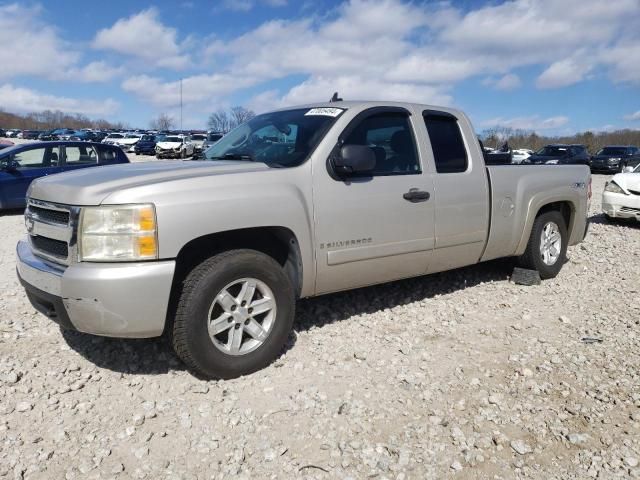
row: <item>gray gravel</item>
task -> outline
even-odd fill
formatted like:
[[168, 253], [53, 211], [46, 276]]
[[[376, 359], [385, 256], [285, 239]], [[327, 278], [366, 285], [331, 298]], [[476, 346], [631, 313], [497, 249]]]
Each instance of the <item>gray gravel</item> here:
[[591, 231], [585, 243], [568, 251], [569, 260], [558, 278], [530, 288], [509, 283], [510, 262], [500, 261], [422, 278], [299, 302], [296, 328], [284, 355], [267, 369], [239, 380], [203, 382], [189, 374], [162, 340], [114, 340], [61, 331], [28, 304], [15, 276], [14, 245], [24, 232], [20, 213], [0, 216], [0, 478], [18, 479], [131, 478], [137, 479], [280, 478], [338, 479], [511, 478], [567, 479], [640, 477], [640, 226], [608, 224], [597, 212], [606, 176], [595, 176]]

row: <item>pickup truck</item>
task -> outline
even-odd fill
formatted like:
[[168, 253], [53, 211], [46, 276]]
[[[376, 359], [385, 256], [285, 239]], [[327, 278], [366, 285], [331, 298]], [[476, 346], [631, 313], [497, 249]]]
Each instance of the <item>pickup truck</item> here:
[[396, 102], [333, 102], [285, 109], [259, 115], [227, 134], [207, 151], [202, 162], [174, 161], [139, 163], [66, 173], [36, 180], [29, 190], [25, 219], [28, 236], [17, 244], [18, 275], [34, 307], [64, 327], [96, 335], [140, 338], [168, 335], [178, 356], [194, 371], [205, 377], [232, 378], [263, 368], [279, 355], [293, 325], [296, 299], [433, 273], [502, 257], [515, 257], [523, 267], [537, 270], [543, 279], [556, 277], [565, 261], [566, 248], [582, 241], [586, 234], [591, 180], [588, 166], [485, 166], [481, 147], [468, 117], [454, 109]]

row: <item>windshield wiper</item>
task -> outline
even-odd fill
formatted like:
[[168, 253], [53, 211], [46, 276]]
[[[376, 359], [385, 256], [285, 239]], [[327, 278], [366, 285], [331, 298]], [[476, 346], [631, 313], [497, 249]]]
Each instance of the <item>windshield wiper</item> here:
[[254, 157], [248, 154], [231, 153], [227, 153], [227, 154], [220, 156], [209, 157], [209, 159], [213, 160], [217, 159], [228, 160], [241, 160], [254, 161]]

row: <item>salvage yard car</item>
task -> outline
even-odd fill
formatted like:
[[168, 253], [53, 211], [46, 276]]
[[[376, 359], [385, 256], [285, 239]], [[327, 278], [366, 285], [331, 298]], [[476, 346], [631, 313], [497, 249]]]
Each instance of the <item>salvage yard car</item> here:
[[585, 146], [576, 144], [572, 145], [560, 144], [546, 145], [539, 151], [532, 154], [522, 162], [532, 164], [545, 164], [549, 165], [568, 164], [574, 164], [589, 165], [590, 159], [588, 152]]
[[158, 159], [169, 158], [181, 158], [183, 159], [192, 156], [194, 153], [194, 146], [189, 137], [180, 135], [173, 135], [166, 137], [161, 141], [156, 144], [156, 156]]
[[625, 219], [625, 220], [634, 219], [640, 221], [640, 163], [630, 172], [621, 173], [614, 175], [612, 179], [606, 183], [603, 193], [602, 200], [602, 208], [606, 217], [610, 220]]
[[103, 165], [109, 165], [129, 162], [128, 157], [117, 148], [97, 143], [79, 142], [54, 141], [50, 142], [27, 143], [0, 150], [0, 210], [14, 208], [24, 208], [26, 204], [26, 193], [32, 181], [37, 178], [63, 172]]
[[591, 157], [590, 167], [592, 172], [604, 172], [608, 173], [623, 172], [627, 166], [635, 167], [640, 161], [640, 149], [634, 146], [605, 146]]
[[502, 257], [516, 257], [521, 266], [537, 270], [543, 279], [554, 278], [563, 266], [567, 247], [582, 242], [587, 230], [587, 209], [591, 194], [591, 177], [587, 166], [485, 166], [480, 145], [467, 115], [454, 109], [395, 102], [335, 102], [286, 109], [259, 115], [227, 134], [207, 151], [202, 162], [149, 162], [53, 176], [32, 183], [25, 217], [29, 235], [17, 247], [19, 277], [34, 307], [65, 327], [97, 335], [120, 337], [152, 337], [167, 333], [178, 356], [193, 370], [206, 377], [232, 378], [264, 368], [280, 353], [293, 325], [296, 299], [439, 272]]

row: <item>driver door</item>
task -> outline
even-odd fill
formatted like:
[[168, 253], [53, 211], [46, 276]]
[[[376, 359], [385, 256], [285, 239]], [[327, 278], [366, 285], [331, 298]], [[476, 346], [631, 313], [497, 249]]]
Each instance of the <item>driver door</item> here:
[[372, 174], [365, 177], [337, 178], [321, 167], [314, 172], [313, 184], [315, 213], [317, 274], [316, 293], [320, 294], [426, 274], [434, 246], [434, 207], [429, 198], [433, 193], [433, 180], [417, 148], [415, 118], [405, 108], [385, 107], [372, 109], [356, 116], [341, 135], [340, 145], [358, 144], [370, 146], [376, 155], [376, 166]]

